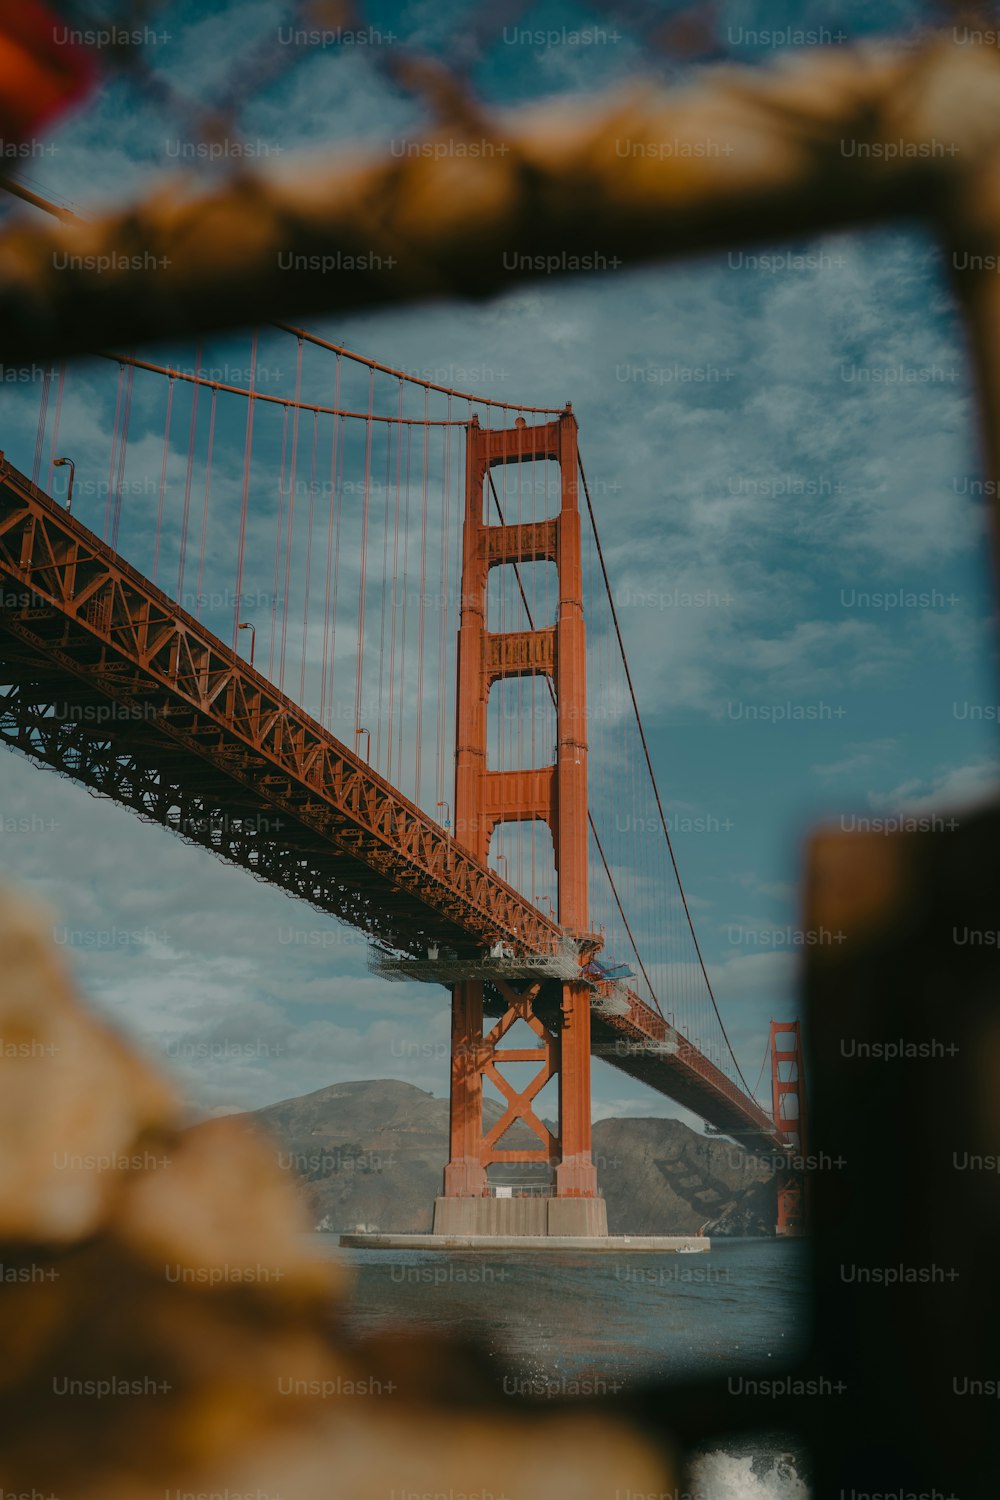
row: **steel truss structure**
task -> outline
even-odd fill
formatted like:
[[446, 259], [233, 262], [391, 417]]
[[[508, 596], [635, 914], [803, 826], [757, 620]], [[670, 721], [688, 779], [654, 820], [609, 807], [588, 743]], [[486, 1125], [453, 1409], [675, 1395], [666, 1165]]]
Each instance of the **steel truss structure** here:
[[[421, 961], [438, 945], [473, 963], [499, 944], [524, 962], [564, 960], [567, 941], [593, 947], [548, 918], [199, 623], [0, 455], [0, 741], [356, 928], [398, 955]], [[637, 996], [617, 982], [591, 985], [591, 1043], [599, 1055], [768, 1155], [781, 1143], [768, 1116], [683, 1037], [671, 1051], [671, 1027]], [[536, 539], [539, 552], [551, 547], [551, 526]], [[546, 669], [549, 646], [531, 665]]]

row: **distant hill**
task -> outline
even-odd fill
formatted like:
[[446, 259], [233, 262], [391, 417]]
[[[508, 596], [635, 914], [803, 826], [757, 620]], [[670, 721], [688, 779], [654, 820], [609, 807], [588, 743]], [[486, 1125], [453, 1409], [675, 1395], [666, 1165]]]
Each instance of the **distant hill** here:
[[719, 1236], [773, 1236], [776, 1218], [776, 1194], [771, 1169], [727, 1139], [700, 1135], [679, 1120], [658, 1118], [611, 1118], [594, 1123], [593, 1146], [600, 1186], [606, 1199], [611, 1232], [643, 1234], [692, 1233], [707, 1223], [707, 1232]]
[[[434, 1198], [440, 1192], [448, 1142], [448, 1102], [395, 1079], [342, 1083], [266, 1107], [246, 1117], [272, 1137], [280, 1166], [299, 1175], [317, 1229], [340, 1231], [362, 1226], [397, 1232], [429, 1231]], [[594, 1154], [612, 1233], [692, 1233], [706, 1223], [715, 1235], [765, 1235], [774, 1233], [775, 1193], [769, 1171], [729, 1141], [701, 1136], [676, 1119], [605, 1119], [594, 1125]], [[500, 1107], [490, 1100], [483, 1105], [489, 1123], [500, 1117]], [[506, 1173], [511, 1180], [531, 1180], [523, 1167]], [[504, 1143], [514, 1145], [516, 1137], [510, 1133]]]

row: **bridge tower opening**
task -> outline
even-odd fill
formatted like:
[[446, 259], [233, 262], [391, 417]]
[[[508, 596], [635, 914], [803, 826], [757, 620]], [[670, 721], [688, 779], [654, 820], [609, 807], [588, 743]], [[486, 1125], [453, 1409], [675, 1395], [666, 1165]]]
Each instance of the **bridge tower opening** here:
[[[454, 839], [485, 864], [494, 828], [503, 822], [546, 821], [551, 832], [555, 858], [558, 921], [570, 937], [594, 944], [589, 927], [586, 665], [576, 420], [569, 406], [555, 421], [530, 426], [520, 417], [512, 428], [482, 429], [474, 416], [467, 429], [465, 508], [458, 658]], [[542, 979], [515, 986], [498, 976], [494, 981], [470, 980], [452, 985], [450, 1148], [443, 1193], [435, 1203], [434, 1233], [606, 1235], [606, 1207], [599, 1193], [591, 1149], [590, 1052], [590, 990], [582, 980]], [[487, 711], [491, 686], [501, 678], [545, 677], [556, 701], [555, 762], [532, 770], [487, 768]], [[493, 568], [539, 562], [555, 563], [558, 585], [556, 623], [533, 629], [490, 631], [487, 616], [488, 581]], [[559, 510], [553, 517], [527, 522], [489, 524], [484, 518], [483, 492], [496, 466], [554, 460], [559, 466]], [[487, 1168], [494, 1164], [545, 1164], [553, 1166], [552, 1196], [492, 1197]], [[555, 1134], [536, 1114], [532, 1102], [551, 1078], [558, 1078], [559, 1116]], [[500, 1119], [484, 1131], [483, 1076], [501, 1090], [506, 1106]], [[531, 1047], [504, 1048], [503, 1039], [519, 1019], [527, 1023], [539, 1041]], [[537, 1063], [535, 1076], [520, 1090], [503, 1076], [504, 1063]], [[508, 1147], [502, 1141], [515, 1123], [527, 1128], [537, 1144]], [[487, 997], [500, 1016], [489, 1032], [483, 1028]]]

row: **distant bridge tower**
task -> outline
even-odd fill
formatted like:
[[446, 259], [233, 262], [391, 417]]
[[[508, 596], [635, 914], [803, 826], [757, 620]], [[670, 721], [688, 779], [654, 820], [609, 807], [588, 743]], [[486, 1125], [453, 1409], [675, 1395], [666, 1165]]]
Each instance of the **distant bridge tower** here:
[[[776, 1128], [788, 1144], [789, 1157], [804, 1159], [806, 1152], [806, 1131], [803, 1063], [799, 1022], [777, 1022], [772, 1020], [770, 1027], [772, 1086], [772, 1113]], [[804, 1172], [793, 1164], [782, 1165], [777, 1172], [777, 1236], [794, 1236], [804, 1232], [806, 1216]]]
[[[494, 827], [504, 821], [544, 820], [551, 829], [558, 883], [558, 921], [571, 937], [590, 940], [588, 902], [588, 832], [585, 641], [576, 421], [569, 406], [555, 421], [529, 427], [521, 417], [511, 429], [483, 430], [474, 417], [468, 428], [456, 725], [455, 838], [485, 864]], [[434, 1217], [435, 1233], [605, 1234], [608, 1226], [591, 1153], [590, 1049], [590, 992], [581, 980], [531, 980], [515, 986], [499, 975], [490, 979], [506, 1008], [498, 1022], [484, 1034], [484, 980], [470, 980], [452, 985], [450, 1155]], [[541, 769], [495, 770], [487, 767], [487, 709], [491, 685], [503, 677], [546, 676], [553, 686], [556, 714], [556, 760]], [[557, 622], [534, 630], [494, 632], [487, 630], [487, 581], [494, 566], [554, 562], [559, 580]], [[560, 509], [554, 517], [528, 523], [491, 525], [485, 522], [484, 485], [497, 465], [555, 459], [560, 468]], [[487, 1167], [497, 1163], [554, 1164], [553, 1197], [492, 1198], [489, 1194]], [[548, 1080], [559, 1079], [559, 1134], [554, 1137], [534, 1112], [533, 1102]], [[483, 1075], [500, 1090], [507, 1105], [503, 1116], [486, 1134], [483, 1129]], [[497, 1065], [506, 1062], [537, 1063], [537, 1074], [523, 1090], [516, 1090]], [[514, 1122], [523, 1122], [538, 1140], [538, 1147], [503, 1149], [501, 1139]], [[537, 1047], [502, 1048], [503, 1038], [519, 1018], [538, 1036]]]

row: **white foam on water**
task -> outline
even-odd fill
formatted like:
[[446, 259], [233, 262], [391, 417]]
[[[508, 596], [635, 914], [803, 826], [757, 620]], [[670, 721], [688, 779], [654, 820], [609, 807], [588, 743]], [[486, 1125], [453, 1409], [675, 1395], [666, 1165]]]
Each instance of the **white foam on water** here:
[[736, 1455], [719, 1450], [704, 1454], [694, 1461], [691, 1472], [692, 1488], [691, 1500], [809, 1500], [809, 1487], [796, 1469], [794, 1458], [790, 1455], [755, 1462], [751, 1455]]

